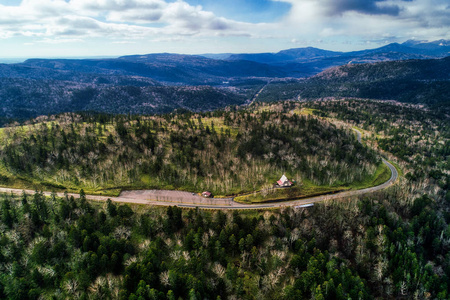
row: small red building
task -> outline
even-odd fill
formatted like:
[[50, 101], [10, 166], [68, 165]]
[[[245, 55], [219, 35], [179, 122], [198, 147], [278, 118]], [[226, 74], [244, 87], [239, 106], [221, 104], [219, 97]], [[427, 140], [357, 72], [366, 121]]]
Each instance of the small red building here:
[[211, 198], [212, 197], [212, 193], [208, 191], [204, 191], [202, 194], [203, 197], [207, 198]]

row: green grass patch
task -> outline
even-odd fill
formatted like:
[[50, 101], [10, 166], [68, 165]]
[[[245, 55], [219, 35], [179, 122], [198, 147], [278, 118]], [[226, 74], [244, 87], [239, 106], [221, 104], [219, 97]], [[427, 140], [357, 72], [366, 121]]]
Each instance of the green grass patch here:
[[[217, 133], [220, 133], [223, 129], [224, 133], [228, 128], [230, 131], [230, 133], [232, 137], [236, 137], [238, 133], [239, 132], [237, 128], [230, 126], [228, 126], [224, 124], [224, 120], [223, 118], [213, 117], [203, 117], [205, 118], [201, 118], [202, 123], [204, 127], [208, 126], [211, 130], [212, 128], [212, 123], [214, 126], [214, 128]], [[197, 118], [192, 118], [191, 120], [196, 126], [200, 125]]]
[[44, 180], [44, 181], [34, 179], [30, 177], [23, 175], [19, 175], [13, 174], [0, 162], [0, 187], [10, 188], [15, 189], [25, 189], [36, 190], [49, 191], [62, 192], [66, 191], [72, 193], [78, 193], [82, 188], [87, 194], [94, 195], [99, 195], [110, 196], [115, 197], [119, 195], [123, 188], [111, 187], [112, 188], [93, 189], [83, 186], [69, 185], [65, 184], [65, 185], [56, 182], [48, 181]]
[[54, 184], [56, 183], [42, 181], [40, 184], [48, 189], [49, 188], [53, 190], [53, 189], [56, 190], [64, 190], [68, 189], [64, 186], [60, 184]]
[[151, 178], [151, 176], [149, 175], [145, 174], [141, 176], [141, 182], [146, 185], [150, 185], [152, 181]]
[[[109, 196], [114, 197], [118, 197], [120, 194], [122, 190], [123, 189], [117, 188], [115, 189], [102, 190], [92, 191], [86, 191], [85, 190], [86, 194], [92, 195]], [[79, 192], [78, 190], [77, 193]]]
[[0, 161], [0, 185], [1, 187], [18, 189], [34, 189], [37, 184], [28, 178], [24, 176], [18, 176], [10, 172], [3, 163], [3, 162]]
[[327, 186], [316, 186], [307, 184], [300, 186], [294, 186], [290, 188], [277, 188], [272, 192], [267, 193], [265, 196], [260, 192], [239, 196], [234, 198], [234, 201], [241, 203], [248, 204], [252, 204], [268, 202], [272, 202], [288, 200], [292, 200], [315, 196], [324, 194], [333, 193], [347, 189], [345, 188], [333, 187]]
[[115, 187], [103, 189], [93, 189], [81, 187], [70, 187], [63, 191], [66, 191], [70, 193], [79, 193], [82, 188], [86, 194], [89, 195], [108, 196], [115, 197], [119, 196], [122, 190], [122, 188], [115, 188]]
[[346, 187], [354, 190], [367, 188], [377, 186], [389, 180], [391, 176], [391, 172], [388, 166], [383, 163], [381, 163], [378, 167], [373, 176], [367, 177], [364, 181], [354, 182]]
[[294, 114], [303, 115], [313, 115], [315, 111], [317, 111], [316, 109], [306, 108], [302, 108], [300, 109], [298, 108], [294, 110], [293, 111]]

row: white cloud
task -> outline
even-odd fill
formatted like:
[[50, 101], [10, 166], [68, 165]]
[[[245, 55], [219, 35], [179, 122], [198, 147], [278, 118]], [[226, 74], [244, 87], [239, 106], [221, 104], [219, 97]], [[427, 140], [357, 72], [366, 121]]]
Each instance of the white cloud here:
[[160, 9], [167, 5], [165, 1], [159, 0], [71, 0], [70, 3], [73, 7], [84, 12], [89, 11], [93, 12], [114, 11], [141, 10], [146, 10], [150, 9], [152, 10], [156, 9]]
[[[210, 12], [204, 10], [199, 6], [192, 6], [183, 1], [178, 1], [170, 3], [160, 0], [72, 0], [68, 2], [61, 0], [25, 0], [18, 6], [6, 6], [0, 5], [0, 28], [3, 32], [0, 37], [5, 38], [17, 35], [53, 38], [64, 36], [76, 36], [82, 38], [96, 37], [100, 36], [113, 38], [126, 36], [135, 38], [152, 37], [156, 35], [209, 35], [214, 36], [219, 31], [226, 35], [236, 35], [249, 34], [249, 30], [243, 30], [244, 23], [230, 20], [217, 16]], [[34, 30], [24, 30], [31, 25], [36, 29]], [[157, 27], [151, 27], [153, 23], [157, 23]]]
[[415, 0], [411, 1], [397, 0], [278, 0], [290, 3], [292, 7], [291, 11], [283, 21], [282, 27], [287, 29], [283, 32], [292, 34], [291, 39], [303, 35], [307, 37], [322, 36], [326, 38], [339, 37], [344, 39], [348, 37], [361, 40], [381, 40], [387, 35], [393, 40], [401, 41], [415, 36], [420, 39], [429, 40], [444, 38], [450, 39], [450, 10], [448, 6], [448, 0]]
[[49, 38], [45, 38], [37, 42], [40, 42], [38, 43], [55, 44], [73, 43], [81, 43], [85, 41], [82, 39], [76, 39], [58, 38], [53, 39]]
[[111, 43], [116, 44], [136, 44], [136, 42], [132, 41], [127, 41], [123, 40], [125, 41], [114, 41]]
[[298, 44], [303, 46], [305, 41], [318, 45], [317, 39], [322, 39], [320, 45], [335, 44], [337, 40], [363, 44], [367, 41], [380, 44], [384, 41], [404, 40], [414, 37], [425, 40], [445, 38], [450, 39], [450, 8], [447, 0], [415, 0], [411, 1], [397, 0], [272, 0], [290, 3], [291, 8], [288, 14], [277, 22], [256, 24], [236, 21], [222, 17], [199, 6], [190, 5], [184, 0], [171, 1], [161, 0], [23, 0], [19, 6], [0, 5], [0, 39], [8, 39], [20, 37], [32, 39], [26, 42], [76, 43], [80, 40], [111, 39], [111, 44], [124, 41], [123, 46], [131, 40], [158, 43], [186, 43], [194, 37], [205, 43], [215, 43], [220, 39], [225, 40], [230, 37], [243, 40], [253, 38], [248, 43], [264, 45], [276, 50], [278, 40], [286, 45]]

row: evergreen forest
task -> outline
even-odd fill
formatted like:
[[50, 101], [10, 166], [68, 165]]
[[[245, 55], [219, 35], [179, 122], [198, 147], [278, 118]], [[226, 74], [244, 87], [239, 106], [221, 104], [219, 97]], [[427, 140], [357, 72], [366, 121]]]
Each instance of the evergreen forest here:
[[[148, 116], [116, 116], [88, 113], [41, 117], [22, 124], [13, 124], [0, 130], [1, 148], [0, 185], [13, 187], [36, 187], [35, 193], [0, 193], [0, 298], [9, 299], [342, 299], [450, 299], [450, 215], [449, 166], [450, 136], [448, 116], [416, 105], [352, 99], [305, 102], [255, 103], [245, 108], [232, 108], [199, 114], [187, 112]], [[294, 179], [300, 190], [310, 187], [358, 188], [379, 172], [381, 156], [393, 161], [401, 175], [395, 184], [381, 191], [342, 199], [319, 202], [310, 207], [287, 207], [253, 210], [210, 210], [152, 206], [87, 200], [87, 193], [113, 193], [123, 189], [170, 188], [198, 191], [207, 190], [228, 195], [257, 190], [273, 184], [282, 172]], [[56, 191], [78, 190], [80, 196], [57, 196]], [[358, 142], [352, 128], [362, 133], [362, 143]], [[41, 190], [56, 192], [46, 198]]]

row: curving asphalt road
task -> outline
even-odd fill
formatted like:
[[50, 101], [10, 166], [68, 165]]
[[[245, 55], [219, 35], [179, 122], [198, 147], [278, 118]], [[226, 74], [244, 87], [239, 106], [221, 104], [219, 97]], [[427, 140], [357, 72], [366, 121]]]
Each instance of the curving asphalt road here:
[[391, 171], [391, 176], [389, 180], [382, 184], [377, 186], [363, 189], [359, 190], [349, 191], [340, 192], [335, 194], [318, 196], [314, 197], [305, 198], [298, 200], [286, 201], [267, 204], [242, 204], [232, 201], [230, 206], [204, 205], [182, 204], [178, 204], [178, 206], [183, 207], [194, 207], [214, 209], [259, 209], [276, 208], [288, 206], [302, 206], [308, 204], [329, 200], [343, 198], [360, 195], [371, 193], [377, 191], [382, 190], [392, 185], [397, 179], [399, 175], [397, 169], [390, 163], [383, 158], [383, 163], [388, 166]]
[[[161, 196], [156, 196], [149, 191], [130, 191], [121, 193], [121, 195], [117, 197], [98, 196], [92, 195], [86, 195], [86, 199], [97, 201], [105, 201], [109, 199], [115, 202], [135, 204], [166, 206], [173, 206], [208, 209], [259, 209], [276, 208], [288, 206], [299, 206], [327, 200], [343, 198], [371, 193], [377, 191], [387, 188], [395, 182], [399, 175], [395, 167], [383, 158], [383, 163], [388, 166], [391, 172], [391, 176], [389, 180], [382, 184], [377, 186], [359, 190], [339, 192], [335, 194], [318, 196], [289, 201], [284, 201], [266, 204], [243, 204], [235, 202], [232, 198], [216, 199], [206, 199], [188, 192], [174, 191], [157, 191], [156, 194]], [[35, 190], [26, 190], [7, 188], [0, 188], [0, 192], [7, 193], [20, 194], [24, 191], [29, 194], [34, 194]], [[361, 142], [361, 132], [355, 129], [354, 130], [357, 134], [358, 141]], [[79, 197], [79, 194], [73, 193], [68, 193], [68, 196]], [[64, 197], [65, 193], [57, 193], [57, 197]], [[50, 196], [52, 192], [44, 192], [44, 195]]]

